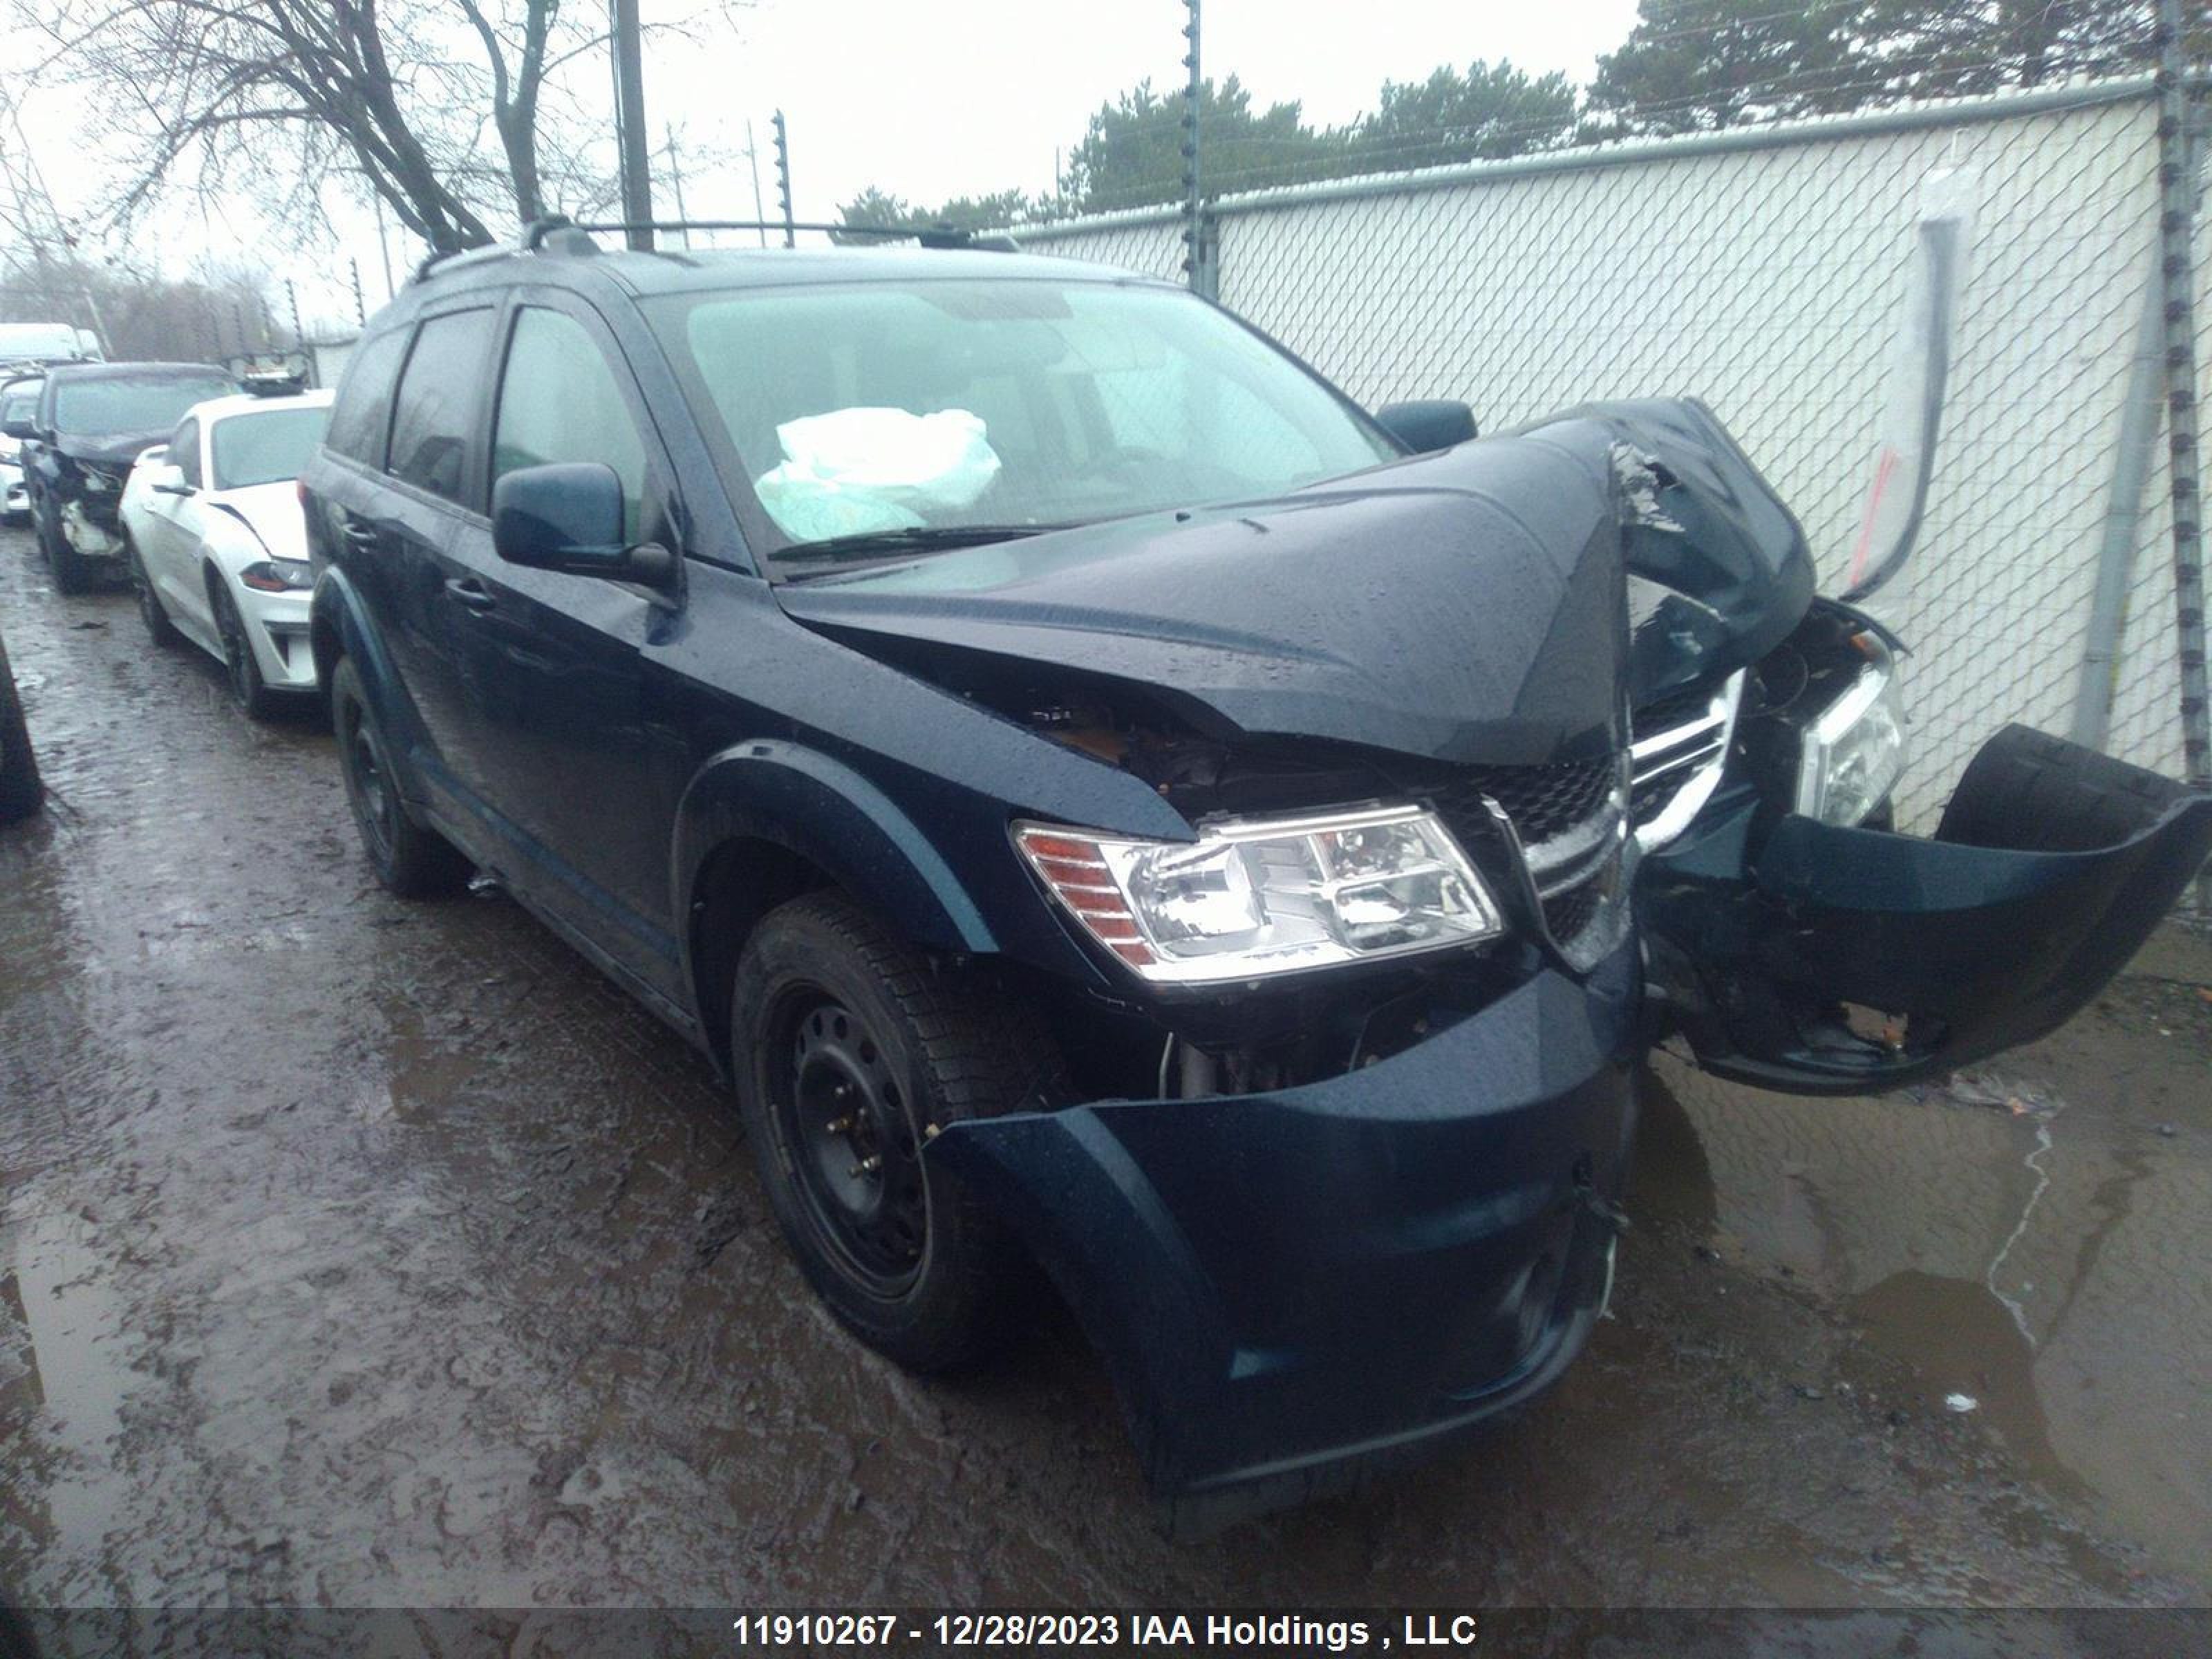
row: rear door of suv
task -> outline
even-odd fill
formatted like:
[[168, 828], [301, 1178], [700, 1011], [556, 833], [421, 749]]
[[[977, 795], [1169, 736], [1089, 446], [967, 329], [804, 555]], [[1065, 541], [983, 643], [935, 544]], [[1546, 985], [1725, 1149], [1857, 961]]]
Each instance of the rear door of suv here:
[[465, 759], [468, 717], [460, 660], [465, 640], [459, 627], [469, 577], [490, 555], [489, 523], [483, 507], [482, 417], [489, 402], [489, 363], [499, 317], [497, 297], [478, 291], [422, 318], [394, 392], [384, 482], [372, 526], [383, 587], [380, 623], [420, 726], [417, 775], [448, 797], [447, 806], [462, 817], [462, 840], [473, 853], [483, 838], [483, 788]]

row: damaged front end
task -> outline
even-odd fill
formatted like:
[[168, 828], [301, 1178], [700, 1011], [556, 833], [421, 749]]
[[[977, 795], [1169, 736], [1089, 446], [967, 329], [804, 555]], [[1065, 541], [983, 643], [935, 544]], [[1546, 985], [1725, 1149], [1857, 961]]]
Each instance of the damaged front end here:
[[[2049, 1030], [2094, 994], [2154, 926], [2212, 846], [2212, 798], [2030, 732], [2001, 733], [1969, 771], [1932, 842], [1886, 828], [1903, 741], [1891, 637], [1850, 608], [1817, 599], [1802, 531], [1707, 410], [1676, 401], [1594, 405], [1506, 435], [1269, 500], [1088, 526], [780, 590], [794, 617], [1135, 779], [1188, 824], [1188, 842], [1146, 842], [1014, 802], [1009, 842], [1090, 974], [1035, 980], [1069, 1064], [1071, 1104], [948, 1127], [929, 1155], [998, 1205], [1060, 1287], [1115, 1375], [1149, 1477], [1194, 1522], [1297, 1498], [1462, 1429], [1541, 1388], [1571, 1359], [1606, 1298], [1642, 1053], [1677, 1031], [1717, 1073], [1803, 1092], [1861, 1091], [1959, 1065]], [[1394, 863], [1361, 838], [1378, 826], [1398, 837]]]
[[119, 564], [126, 554], [118, 509], [131, 462], [102, 452], [95, 458], [58, 447], [53, 453], [53, 477], [47, 485], [59, 534], [71, 552], [84, 562]]

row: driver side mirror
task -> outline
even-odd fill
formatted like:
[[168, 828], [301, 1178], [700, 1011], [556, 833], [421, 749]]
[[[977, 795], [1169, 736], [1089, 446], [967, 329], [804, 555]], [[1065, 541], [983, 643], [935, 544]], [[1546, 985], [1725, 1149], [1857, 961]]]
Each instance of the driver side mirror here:
[[41, 438], [33, 420], [26, 418], [0, 422], [0, 432], [9, 438], [21, 441], [39, 441]]
[[502, 560], [525, 567], [660, 586], [675, 575], [675, 556], [658, 545], [629, 546], [623, 538], [624, 504], [621, 483], [613, 468], [599, 462], [551, 463], [519, 469], [501, 476], [495, 483], [492, 501], [492, 534], [495, 550]]
[[1462, 402], [1431, 398], [1388, 404], [1374, 412], [1376, 422], [1414, 453], [1438, 452], [1475, 439], [1479, 434], [1471, 406]]

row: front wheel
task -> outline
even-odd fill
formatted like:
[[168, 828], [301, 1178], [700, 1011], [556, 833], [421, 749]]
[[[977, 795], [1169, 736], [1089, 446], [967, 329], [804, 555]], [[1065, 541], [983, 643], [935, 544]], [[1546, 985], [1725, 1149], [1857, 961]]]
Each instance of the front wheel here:
[[331, 714], [345, 789], [364, 851], [383, 885], [398, 896], [412, 899], [446, 896], [462, 890], [472, 872], [468, 860], [445, 839], [411, 818], [400, 795], [386, 741], [368, 703], [352, 660], [341, 658], [331, 677]]
[[223, 651], [226, 673], [234, 702], [252, 720], [263, 722], [275, 715], [280, 694], [270, 690], [264, 681], [244, 621], [228, 587], [221, 577], [210, 571], [208, 580], [214, 616]]
[[941, 1370], [981, 1356], [1002, 1333], [1008, 1308], [1023, 1304], [1030, 1269], [1017, 1242], [981, 1200], [922, 1155], [927, 1140], [952, 1122], [1048, 1105], [1060, 1094], [1058, 1057], [1032, 1012], [966, 970], [939, 970], [877, 920], [837, 893], [815, 893], [786, 903], [759, 923], [741, 955], [733, 990], [731, 1037], [741, 1108], [768, 1197], [803, 1270], [833, 1314], [869, 1345], [915, 1370]]
[[69, 544], [60, 522], [58, 511], [49, 499], [33, 508], [36, 534], [56, 591], [65, 596], [82, 594], [91, 586], [91, 568]]
[[163, 648], [173, 648], [180, 643], [183, 637], [171, 621], [147, 571], [135, 541], [125, 533], [125, 544], [129, 571], [141, 617], [154, 644]]

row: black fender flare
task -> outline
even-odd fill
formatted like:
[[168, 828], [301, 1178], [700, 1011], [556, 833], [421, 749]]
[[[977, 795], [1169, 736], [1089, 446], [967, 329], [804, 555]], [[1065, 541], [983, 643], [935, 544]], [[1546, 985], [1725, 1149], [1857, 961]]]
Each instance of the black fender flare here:
[[756, 738], [729, 745], [709, 757], [695, 774], [678, 807], [672, 857], [672, 914], [685, 920], [679, 932], [684, 975], [702, 1023], [713, 1024], [714, 1011], [699, 1006], [700, 943], [693, 904], [709, 858], [734, 840], [769, 843], [818, 868], [860, 903], [884, 913], [908, 939], [926, 949], [966, 956], [994, 953], [1000, 942], [974, 899], [927, 834], [882, 789], [849, 765], [814, 747], [789, 740]]

